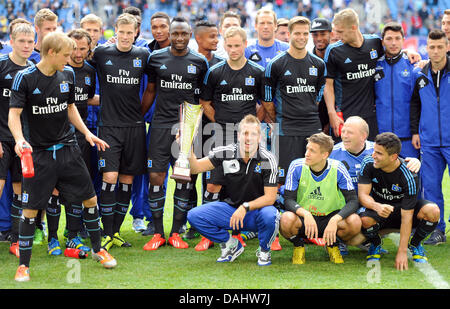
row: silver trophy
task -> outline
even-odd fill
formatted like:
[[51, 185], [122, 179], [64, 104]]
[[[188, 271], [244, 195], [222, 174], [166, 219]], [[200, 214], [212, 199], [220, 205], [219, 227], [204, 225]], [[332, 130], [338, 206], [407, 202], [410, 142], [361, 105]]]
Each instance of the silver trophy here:
[[203, 109], [200, 104], [195, 105], [185, 102], [180, 105], [180, 120], [179, 141], [180, 147], [179, 156], [175, 163], [171, 177], [173, 179], [179, 182], [191, 182], [191, 177], [189, 159], [191, 152], [193, 141], [196, 135], [202, 119]]

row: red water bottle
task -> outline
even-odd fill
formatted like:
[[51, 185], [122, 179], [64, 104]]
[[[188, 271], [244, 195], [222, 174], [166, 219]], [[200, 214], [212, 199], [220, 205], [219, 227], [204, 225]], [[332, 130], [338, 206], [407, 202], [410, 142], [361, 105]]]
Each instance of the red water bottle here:
[[[337, 111], [337, 116], [344, 121], [343, 115], [342, 111]], [[339, 127], [339, 133], [338, 131], [339, 137], [341, 136], [342, 126], [343, 128], [343, 123], [341, 123]]]
[[22, 174], [24, 178], [29, 178], [34, 177], [34, 170], [33, 159], [31, 153], [31, 148], [25, 145], [23, 145], [23, 150], [21, 158], [21, 160]]
[[88, 253], [82, 250], [74, 248], [66, 248], [64, 252], [64, 256], [73, 258], [84, 259], [88, 256]]

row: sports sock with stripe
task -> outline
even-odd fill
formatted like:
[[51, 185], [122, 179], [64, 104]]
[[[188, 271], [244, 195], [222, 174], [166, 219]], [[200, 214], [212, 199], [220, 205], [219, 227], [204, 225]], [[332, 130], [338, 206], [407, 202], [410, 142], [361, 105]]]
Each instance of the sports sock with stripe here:
[[103, 227], [105, 235], [112, 237], [113, 235], [114, 213], [116, 202], [116, 195], [115, 190], [116, 184], [112, 184], [103, 182], [100, 194], [100, 209]]
[[22, 216], [20, 220], [19, 229], [19, 255], [20, 253], [19, 261], [19, 265], [24, 265], [27, 267], [29, 267], [31, 257], [34, 235], [36, 227], [36, 218], [26, 218]]
[[187, 212], [190, 208], [189, 200], [190, 192], [193, 188], [193, 184], [189, 182], [185, 184], [177, 183], [176, 182], [176, 186], [173, 198], [174, 198], [174, 203], [173, 218], [172, 229], [170, 235], [174, 233], [179, 233], [180, 229], [184, 223], [186, 219]]
[[410, 244], [416, 247], [420, 244], [421, 241], [434, 231], [438, 223], [439, 222], [432, 222], [422, 219], [419, 223], [413, 236], [410, 241]]
[[113, 234], [120, 232], [120, 228], [123, 222], [128, 210], [130, 202], [132, 191], [132, 184], [119, 183], [116, 194], [116, 205], [114, 211]]
[[149, 187], [148, 200], [150, 208], [152, 215], [152, 219], [155, 229], [154, 234], [160, 234], [164, 238], [163, 216], [165, 200], [165, 191], [162, 186], [155, 186], [150, 184]]
[[101, 244], [101, 234], [99, 220], [99, 214], [97, 205], [93, 207], [84, 207], [82, 212], [83, 216], [83, 220], [85, 224], [86, 228], [89, 233], [92, 247], [93, 250], [96, 254], [100, 250]]
[[11, 243], [14, 243], [18, 241], [19, 229], [20, 220], [22, 213], [22, 206], [21, 195], [15, 194], [13, 194], [13, 199], [12, 201], [10, 214], [11, 216]]
[[59, 200], [59, 196], [55, 195], [52, 195], [49, 200], [48, 203], [46, 211], [48, 227], [48, 241], [50, 242], [52, 238], [58, 239], [57, 233], [59, 225], [59, 221], [61, 212], [61, 206]]

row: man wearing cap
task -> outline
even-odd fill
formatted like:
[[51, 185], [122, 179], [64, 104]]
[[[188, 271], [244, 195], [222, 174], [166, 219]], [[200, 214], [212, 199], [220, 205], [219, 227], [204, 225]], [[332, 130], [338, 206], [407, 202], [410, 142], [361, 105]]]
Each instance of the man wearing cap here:
[[325, 54], [326, 49], [330, 43], [332, 27], [330, 21], [324, 18], [317, 18], [312, 21], [311, 28], [310, 32], [313, 39], [314, 46], [313, 51], [314, 54], [323, 59]]

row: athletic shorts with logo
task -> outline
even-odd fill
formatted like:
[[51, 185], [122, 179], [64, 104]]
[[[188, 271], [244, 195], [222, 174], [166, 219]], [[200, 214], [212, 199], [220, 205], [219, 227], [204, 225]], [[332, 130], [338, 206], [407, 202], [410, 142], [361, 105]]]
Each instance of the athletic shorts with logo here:
[[57, 150], [36, 150], [32, 153], [35, 175], [31, 178], [23, 178], [22, 203], [24, 209], [45, 209], [54, 188], [56, 188], [65, 199], [69, 201], [84, 201], [90, 199], [96, 195], [90, 176], [89, 172], [84, 161], [81, 156], [81, 152], [78, 145], [67, 145]]
[[99, 137], [107, 143], [110, 147], [103, 151], [99, 151], [99, 166], [100, 172], [118, 172], [119, 174], [132, 175], [137, 175], [144, 174], [145, 170], [146, 156], [146, 137], [145, 126], [127, 127], [120, 127], [102, 126], [98, 128], [99, 132]]

